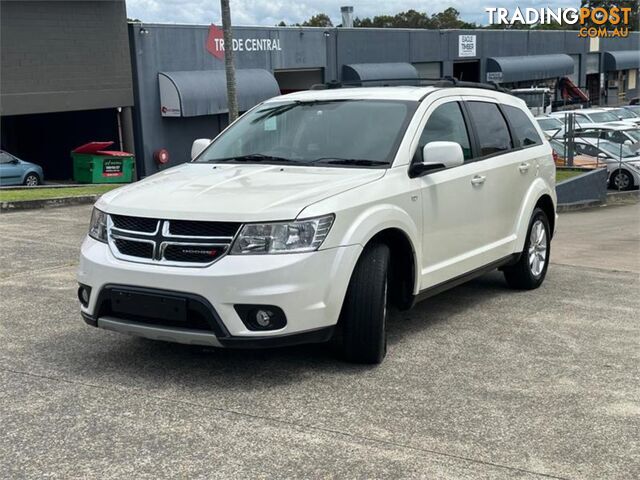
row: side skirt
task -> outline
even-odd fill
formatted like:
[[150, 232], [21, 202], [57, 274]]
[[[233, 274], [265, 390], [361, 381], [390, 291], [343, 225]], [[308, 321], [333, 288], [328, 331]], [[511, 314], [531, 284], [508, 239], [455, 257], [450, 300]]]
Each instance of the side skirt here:
[[495, 261], [454, 278], [420, 291], [416, 296], [414, 294], [412, 306], [422, 301], [449, 289], [456, 287], [486, 273], [502, 267], [513, 265], [519, 260], [521, 253], [514, 253]]

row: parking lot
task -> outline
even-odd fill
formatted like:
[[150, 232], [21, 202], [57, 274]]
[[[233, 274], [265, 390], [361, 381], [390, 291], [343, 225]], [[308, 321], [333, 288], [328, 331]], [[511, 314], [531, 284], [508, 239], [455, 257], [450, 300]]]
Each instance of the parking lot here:
[[561, 214], [547, 279], [539, 291], [510, 292], [497, 272], [430, 299], [408, 312], [394, 312], [389, 323], [389, 352], [383, 364], [376, 367], [342, 364], [323, 345], [261, 351], [227, 351], [148, 341], [88, 327], [80, 319], [76, 297], [75, 274], [79, 245], [87, 227], [91, 207], [85, 206], [3, 214], [0, 219], [0, 426], [0, 475], [5, 478], [156, 478], [160, 477], [283, 478], [524, 478], [623, 479], [640, 478], [640, 204]]

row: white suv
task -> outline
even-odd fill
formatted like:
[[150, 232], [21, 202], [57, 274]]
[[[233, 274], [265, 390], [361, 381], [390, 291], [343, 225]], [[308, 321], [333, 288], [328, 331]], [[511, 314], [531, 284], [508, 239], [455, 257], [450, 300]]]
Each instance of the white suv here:
[[82, 245], [78, 277], [83, 320], [93, 326], [154, 339], [220, 347], [265, 347], [334, 340], [347, 360], [376, 364], [385, 357], [387, 305], [405, 309], [422, 299], [493, 269], [502, 268], [509, 286], [520, 289], [536, 289], [545, 278], [556, 217], [555, 168], [551, 148], [522, 100], [489, 88], [469, 88], [445, 82], [437, 87], [383, 87], [312, 90], [273, 98], [248, 111], [201, 151], [202, 141], [194, 142], [194, 160], [101, 196], [94, 208], [89, 234]]

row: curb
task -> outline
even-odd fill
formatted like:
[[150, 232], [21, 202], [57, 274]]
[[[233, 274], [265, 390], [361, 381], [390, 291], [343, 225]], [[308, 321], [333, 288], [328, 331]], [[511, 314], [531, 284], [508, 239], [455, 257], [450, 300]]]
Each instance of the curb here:
[[102, 194], [94, 194], [96, 195], [91, 195], [42, 199], [17, 201], [13, 202], [0, 202], [0, 212], [6, 213], [7, 212], [47, 208], [54, 208], [67, 206], [93, 204]]
[[560, 204], [557, 205], [557, 212], [561, 213], [591, 208], [600, 207], [634, 204], [640, 202], [640, 190], [634, 190], [636, 191], [616, 192], [608, 192], [605, 201], [597, 200], [590, 200], [570, 203]]
[[582, 201], [562, 204], [558, 204], [556, 209], [557, 213], [561, 213], [597, 207], [605, 205], [605, 202], [600, 200], [588, 200], [586, 201]]

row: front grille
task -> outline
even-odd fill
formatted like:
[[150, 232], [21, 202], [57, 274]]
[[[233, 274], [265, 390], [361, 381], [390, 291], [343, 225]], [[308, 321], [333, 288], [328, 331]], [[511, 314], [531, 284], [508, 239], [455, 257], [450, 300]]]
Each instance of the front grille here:
[[169, 223], [169, 232], [171, 235], [184, 236], [217, 237], [233, 237], [236, 233], [240, 225], [239, 223], [225, 222], [188, 221], [180, 220], [171, 220]]
[[207, 246], [186, 245], [168, 244], [164, 250], [164, 258], [167, 260], [179, 262], [210, 263], [225, 251], [215, 247]]
[[158, 220], [149, 218], [125, 216], [119, 215], [111, 215], [111, 218], [115, 227], [119, 229], [148, 233], [154, 233], [157, 227]]
[[108, 225], [110, 246], [115, 256], [121, 259], [139, 262], [188, 266], [206, 266], [221, 258], [229, 249], [234, 237], [242, 224], [231, 222], [216, 222], [181, 220], [168, 220], [116, 215], [110, 215]]
[[118, 250], [125, 255], [135, 257], [153, 259], [154, 246], [152, 243], [128, 240], [129, 239], [115, 239], [114, 242]]

